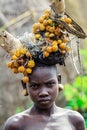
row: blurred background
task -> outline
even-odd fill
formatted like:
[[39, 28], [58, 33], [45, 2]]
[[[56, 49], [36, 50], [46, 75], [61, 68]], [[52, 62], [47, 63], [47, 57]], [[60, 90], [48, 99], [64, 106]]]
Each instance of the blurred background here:
[[[9, 0], [3, 1], [5, 0], [0, 0], [0, 32], [4, 29], [6, 30], [15, 36], [20, 36], [24, 34], [26, 32], [31, 32], [31, 27], [33, 23], [37, 22], [38, 19], [41, 15], [44, 10], [48, 8], [51, 3], [51, 0], [43, 0], [45, 1], [37, 0]], [[87, 97], [87, 88], [86, 90], [87, 84], [87, 50], [86, 52], [87, 46], [87, 39], [85, 40], [81, 40], [80, 46], [81, 48], [80, 53], [81, 51], [82, 66], [83, 74], [81, 74], [81, 76], [78, 75], [71, 59], [67, 59], [66, 62], [67, 66], [63, 67], [58, 66], [61, 74], [62, 76], [62, 83], [64, 84], [65, 88], [64, 92], [61, 92], [60, 95], [56, 101], [56, 104], [62, 107], [66, 107], [70, 109], [73, 109], [78, 111], [84, 116], [86, 125], [87, 125], [87, 101], [86, 103]], [[29, 97], [24, 97], [22, 94], [22, 86], [20, 81], [21, 77], [21, 75], [20, 74], [14, 75], [6, 66], [6, 64], [9, 60], [10, 59], [6, 52], [0, 47], [0, 130], [4, 129], [3, 128], [3, 125], [8, 118], [9, 117], [26, 109], [32, 105], [32, 103]], [[65, 0], [66, 4], [66, 12], [83, 28], [86, 33], [87, 33], [87, 0], [75, 0], [77, 1], [69, 0]], [[77, 60], [76, 64], [79, 71], [80, 71], [78, 60]]]

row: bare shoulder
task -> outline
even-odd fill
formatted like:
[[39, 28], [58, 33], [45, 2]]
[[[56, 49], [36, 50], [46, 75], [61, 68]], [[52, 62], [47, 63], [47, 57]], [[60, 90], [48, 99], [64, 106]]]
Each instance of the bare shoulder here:
[[85, 125], [83, 116], [78, 112], [77, 111], [69, 110], [67, 112], [68, 118], [70, 122], [71, 124], [72, 122], [72, 124], [76, 129], [77, 130], [85, 130]]
[[67, 117], [69, 124], [73, 126], [72, 127], [76, 128], [74, 129], [77, 130], [85, 130], [85, 125], [83, 116], [78, 112], [73, 110], [61, 108], [58, 108], [59, 114], [60, 112], [63, 118], [66, 117]]
[[4, 129], [2, 130], [21, 130], [22, 126], [23, 123], [24, 125], [24, 121], [27, 117], [28, 119], [28, 113], [29, 112], [25, 111], [23, 112], [22, 112], [13, 116], [9, 118], [8, 119], [4, 125]]

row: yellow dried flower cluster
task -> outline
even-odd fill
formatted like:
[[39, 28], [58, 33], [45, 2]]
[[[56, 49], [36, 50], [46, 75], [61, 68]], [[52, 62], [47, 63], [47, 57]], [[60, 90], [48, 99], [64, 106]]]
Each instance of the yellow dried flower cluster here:
[[[40, 17], [38, 22], [33, 25], [32, 30], [35, 35], [35, 38], [37, 41], [43, 39], [41, 38], [45, 39], [46, 43], [47, 43], [45, 47], [44, 45], [42, 48], [43, 56], [44, 58], [49, 56], [51, 54], [49, 53], [56, 52], [59, 50], [61, 53], [62, 54], [66, 54], [70, 49], [68, 45], [69, 40], [69, 36], [62, 32], [66, 32], [65, 28], [62, 26], [56, 23], [58, 22], [54, 21], [51, 17], [51, 13], [50, 10], [45, 10], [44, 15], [43, 15]], [[66, 16], [62, 18], [59, 19], [63, 21], [70, 26], [71, 26], [72, 20]]]
[[[39, 18], [39, 22], [34, 24], [32, 28], [33, 34], [35, 35], [36, 45], [38, 40], [39, 42], [40, 40], [45, 41], [45, 46], [43, 43], [42, 46], [40, 46], [42, 54], [43, 54], [43, 58], [49, 57], [50, 53], [54, 53], [58, 51], [60, 51], [60, 53], [65, 55], [70, 49], [68, 46], [69, 38], [69, 36], [62, 32], [66, 32], [65, 28], [63, 26], [56, 24], [58, 23], [51, 18], [51, 14], [50, 10], [45, 10], [44, 15], [43, 15]], [[33, 58], [32, 59], [33, 55], [30, 53], [29, 48], [26, 47], [26, 44], [25, 46], [17, 50], [15, 50], [14, 54], [11, 58], [11, 62], [8, 62], [7, 65], [14, 73], [23, 73], [24, 77], [22, 79], [23, 82], [25, 83], [29, 82], [29, 76], [32, 72], [32, 71], [35, 66], [35, 62]], [[66, 16], [63, 18], [59, 18], [66, 23], [70, 26], [71, 26], [72, 20]]]
[[11, 59], [12, 61], [7, 63], [7, 67], [11, 68], [11, 69], [15, 74], [19, 73], [23, 73], [24, 75], [24, 77], [22, 79], [23, 82], [25, 83], [29, 82], [29, 76], [28, 75], [32, 73], [32, 70], [35, 65], [35, 63], [33, 59], [32, 61], [32, 57], [28, 49], [22, 48], [20, 49], [15, 51], [14, 54]]

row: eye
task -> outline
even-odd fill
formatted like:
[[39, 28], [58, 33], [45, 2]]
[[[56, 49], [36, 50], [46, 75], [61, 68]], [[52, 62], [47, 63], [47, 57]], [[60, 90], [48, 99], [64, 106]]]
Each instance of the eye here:
[[35, 90], [39, 88], [39, 85], [37, 84], [31, 84], [30, 87]]
[[47, 87], [52, 87], [57, 83], [53, 82], [48, 82], [50, 83], [46, 83]]

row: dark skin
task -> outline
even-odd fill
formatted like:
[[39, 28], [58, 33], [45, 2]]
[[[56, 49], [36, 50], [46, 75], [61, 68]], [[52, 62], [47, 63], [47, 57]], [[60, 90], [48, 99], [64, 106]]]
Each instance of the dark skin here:
[[19, 114], [15, 115], [8, 119], [6, 123], [5, 122], [4, 130], [85, 130], [84, 121], [83, 117], [77, 112], [71, 110], [67, 110], [62, 108], [57, 107], [55, 104], [55, 100], [59, 93], [58, 83], [58, 79], [57, 74], [55, 67], [37, 67], [33, 72], [31, 76], [30, 77], [30, 82], [28, 86], [28, 87], [29, 94], [34, 104], [32, 107], [25, 111]]

